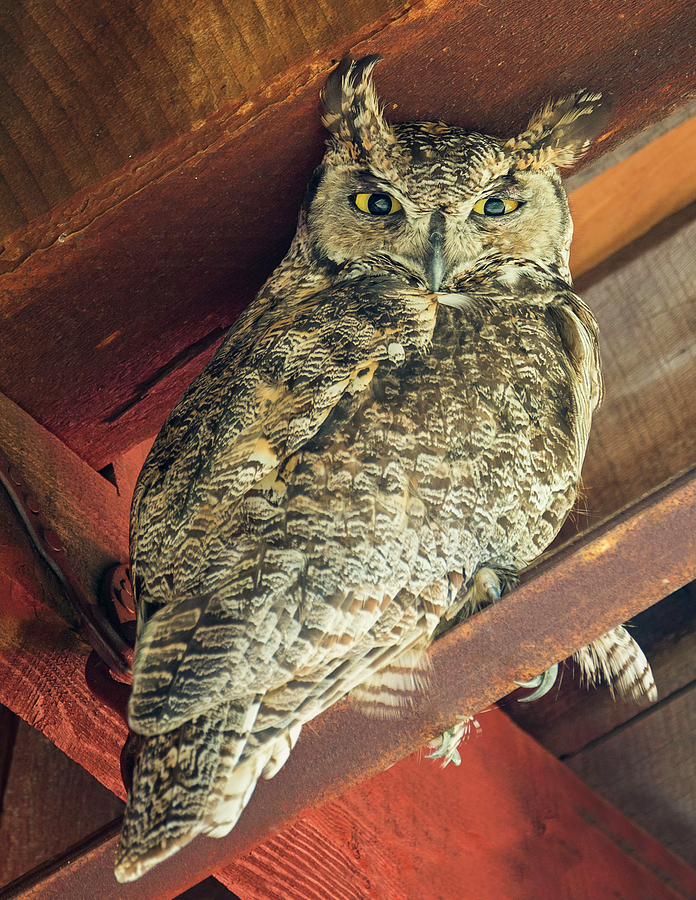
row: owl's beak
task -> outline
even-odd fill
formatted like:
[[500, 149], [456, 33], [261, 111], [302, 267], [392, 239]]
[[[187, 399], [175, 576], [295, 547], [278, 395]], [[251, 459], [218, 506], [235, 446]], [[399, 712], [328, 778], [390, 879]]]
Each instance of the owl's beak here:
[[443, 251], [445, 236], [446, 221], [443, 213], [438, 210], [433, 213], [430, 219], [429, 234], [429, 249], [425, 258], [425, 272], [428, 286], [432, 292], [437, 293], [440, 287], [446, 268], [446, 263]]

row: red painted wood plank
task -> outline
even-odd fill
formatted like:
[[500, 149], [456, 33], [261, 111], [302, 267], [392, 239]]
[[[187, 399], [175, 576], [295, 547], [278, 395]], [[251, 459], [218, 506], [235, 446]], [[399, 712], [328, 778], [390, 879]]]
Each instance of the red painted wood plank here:
[[243, 900], [363, 900], [459, 900], [463, 895], [470, 900], [629, 900], [696, 898], [696, 873], [592, 791], [495, 708], [480, 716], [482, 732], [461, 747], [462, 767], [443, 770], [415, 754], [266, 840], [216, 875]]
[[84, 770], [53, 746], [46, 737], [20, 720], [6, 790], [2, 800], [0, 820], [0, 885], [3, 885], [78, 842], [122, 813], [123, 804]]
[[[89, 649], [63, 619], [76, 623], [67, 607], [54, 574], [40, 560], [6, 494], [0, 486], [0, 702], [28, 721], [119, 796], [124, 797], [117, 761], [127, 731], [121, 720], [93, 698], [85, 686], [84, 669]], [[126, 559], [129, 498], [119, 497], [118, 490], [0, 394], [0, 445], [14, 464], [18, 466], [43, 512], [47, 515], [67, 549], [68, 557], [82, 584], [96, 597], [102, 573], [114, 563]]]

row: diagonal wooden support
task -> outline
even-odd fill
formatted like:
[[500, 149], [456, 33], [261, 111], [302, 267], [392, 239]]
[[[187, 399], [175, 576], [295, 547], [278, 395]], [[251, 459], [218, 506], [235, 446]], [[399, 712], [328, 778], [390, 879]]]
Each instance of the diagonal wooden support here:
[[461, 747], [462, 767], [442, 769], [413, 755], [266, 840], [215, 875], [243, 900], [309, 900], [314, 896], [438, 900], [601, 900], [674, 900], [678, 897], [696, 900], [696, 873], [587, 787], [496, 708], [481, 715], [482, 731]]
[[[515, 680], [539, 671], [696, 577], [696, 472], [692, 470], [561, 550], [531, 571], [529, 580], [503, 602], [484, 611], [440, 639], [432, 648], [433, 681], [430, 693], [409, 716], [389, 724], [363, 718], [347, 705], [336, 707], [307, 726], [288, 764], [274, 780], [260, 785], [233, 835], [221, 840], [201, 839], [134, 885], [116, 885], [110, 870], [115, 842], [114, 835], [48, 879], [38, 897], [78, 896], [76, 883], [89, 868], [98, 883], [95, 894], [105, 899], [134, 897], [167, 900], [310, 808], [318, 807], [410, 753], [461, 716], [477, 712], [513, 689]], [[56, 588], [38, 564], [11, 510], [0, 497], [5, 588], [0, 643], [0, 701], [44, 732], [62, 749], [122, 797], [117, 759], [126, 731], [116, 716], [96, 704], [84, 685], [83, 670], [86, 651], [52, 613], [45, 600], [56, 600]], [[124, 551], [127, 502], [108, 484], [8, 401], [2, 400], [0, 439], [8, 455], [20, 451], [26, 477], [70, 550], [74, 568], [84, 573], [85, 583], [95, 585], [99, 571]]]
[[[124, 797], [117, 764], [118, 750], [128, 732], [115, 714], [98, 705], [85, 686], [84, 669], [89, 650], [61, 616], [71, 621], [72, 613], [63, 596], [57, 578], [39, 558], [4, 490], [0, 488], [0, 701], [49, 737], [59, 748], [82, 765], [117, 795]], [[96, 598], [102, 573], [115, 563], [128, 558], [127, 534], [130, 498], [120, 497], [115, 487], [93, 470], [4, 396], [0, 395], [0, 444], [7, 457], [18, 466], [45, 516], [50, 520], [66, 549], [72, 566], [82, 585]]]

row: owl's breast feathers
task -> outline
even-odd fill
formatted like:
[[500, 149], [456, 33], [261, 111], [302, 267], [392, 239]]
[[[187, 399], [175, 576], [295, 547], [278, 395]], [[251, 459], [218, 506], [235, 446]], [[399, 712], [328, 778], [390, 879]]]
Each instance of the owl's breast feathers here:
[[[470, 573], [484, 559], [515, 565], [527, 563], [553, 538], [574, 499], [599, 376], [590, 314], [572, 293], [522, 301], [504, 293], [491, 296], [479, 285], [459, 310], [439, 305], [435, 296], [386, 277], [354, 279], [323, 293], [249, 316], [239, 339], [233, 329], [214, 361], [189, 390], [168, 420], [140, 477], [134, 507], [135, 571], [146, 620], [141, 632], [131, 716], [138, 729], [149, 734], [175, 727], [229, 691], [231, 677], [247, 692], [276, 690], [296, 669], [320, 668], [378, 631], [411, 627], [386, 609], [401, 591], [413, 598], [435, 589], [434, 607], [414, 630], [432, 630], [448, 601], [444, 587], [449, 570]], [[219, 655], [204, 653], [214, 635]], [[280, 642], [271, 653], [268, 636]]]

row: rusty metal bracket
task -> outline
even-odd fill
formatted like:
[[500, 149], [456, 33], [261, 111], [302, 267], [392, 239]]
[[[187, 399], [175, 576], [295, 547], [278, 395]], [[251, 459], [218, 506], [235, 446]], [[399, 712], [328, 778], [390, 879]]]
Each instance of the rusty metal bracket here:
[[18, 468], [12, 464], [2, 449], [0, 449], [0, 479], [19, 515], [38, 553], [56, 575], [69, 602], [81, 622], [80, 633], [114, 674], [122, 678], [128, 678], [132, 669], [133, 649], [111, 623], [101, 608], [80, 583], [72, 567], [63, 543], [51, 524], [41, 510], [37, 501]]

